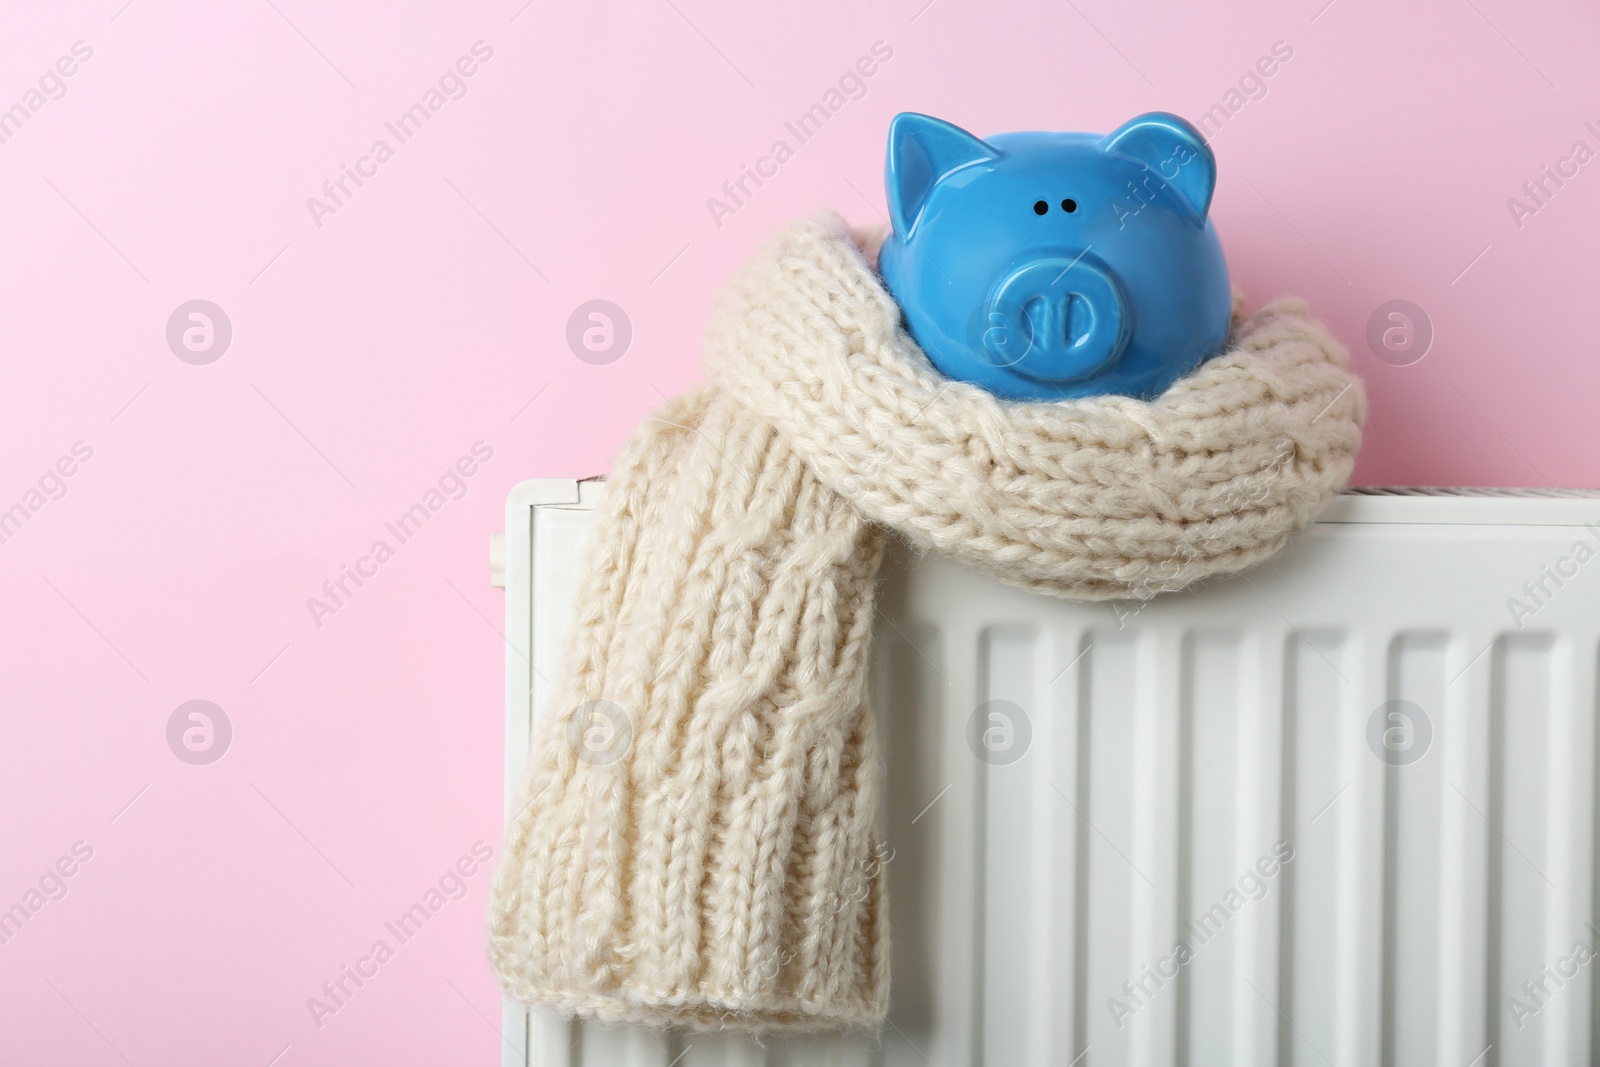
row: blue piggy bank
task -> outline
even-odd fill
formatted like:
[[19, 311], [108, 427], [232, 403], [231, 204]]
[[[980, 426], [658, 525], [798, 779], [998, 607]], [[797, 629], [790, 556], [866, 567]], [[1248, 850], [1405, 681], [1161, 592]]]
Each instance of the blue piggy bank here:
[[892, 229], [880, 252], [880, 272], [902, 309], [908, 330], [941, 373], [1015, 400], [1052, 400], [1110, 393], [1150, 399], [1224, 347], [1230, 326], [1231, 290], [1220, 242], [1208, 215], [1216, 178], [1215, 158], [1199, 132], [1184, 119], [1163, 112], [1140, 115], [1106, 136], [1074, 132], [1016, 132], [981, 139], [953, 125], [922, 114], [901, 113], [890, 126], [886, 177]]

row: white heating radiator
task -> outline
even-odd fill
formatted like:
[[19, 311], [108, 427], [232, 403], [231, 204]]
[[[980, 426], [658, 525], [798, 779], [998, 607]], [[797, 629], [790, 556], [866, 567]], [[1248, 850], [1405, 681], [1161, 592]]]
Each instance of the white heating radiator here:
[[[891, 554], [882, 591], [873, 680], [890, 778], [883, 818], [894, 949], [891, 1022], [880, 1037], [773, 1040], [572, 1026], [506, 1005], [504, 1063], [519, 1067], [885, 1064], [898, 1066], [1324, 1065], [1329, 1067], [1575, 1065], [1597, 1062], [1596, 863], [1597, 667], [1600, 663], [1600, 494], [1413, 490], [1344, 494], [1279, 558], [1243, 576], [1138, 605], [1073, 605], [1012, 590], [937, 558]], [[539, 479], [512, 491], [500, 557], [506, 591], [507, 785], [515, 791], [570, 614], [579, 547], [603, 483]]]

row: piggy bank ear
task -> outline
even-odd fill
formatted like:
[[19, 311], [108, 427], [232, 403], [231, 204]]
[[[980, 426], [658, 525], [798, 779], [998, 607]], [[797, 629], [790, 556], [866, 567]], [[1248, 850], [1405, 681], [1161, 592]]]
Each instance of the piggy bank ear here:
[[1102, 139], [1103, 151], [1146, 165], [1179, 194], [1198, 222], [1203, 222], [1208, 213], [1216, 182], [1216, 165], [1213, 153], [1198, 130], [1185, 119], [1169, 113], [1153, 112], [1135, 117]]
[[890, 124], [886, 171], [887, 198], [894, 232], [903, 239], [908, 237], [926, 199], [936, 184], [953, 171], [972, 164], [998, 158], [999, 152], [982, 140], [954, 125], [926, 115], [909, 112], [898, 114]]

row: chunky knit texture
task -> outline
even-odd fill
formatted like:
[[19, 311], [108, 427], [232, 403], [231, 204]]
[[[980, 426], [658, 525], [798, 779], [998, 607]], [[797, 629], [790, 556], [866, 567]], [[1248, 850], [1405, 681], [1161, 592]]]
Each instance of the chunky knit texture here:
[[890, 978], [886, 883], [876, 826], [881, 768], [865, 683], [877, 569], [888, 530], [1021, 588], [1081, 600], [1145, 597], [1250, 566], [1276, 552], [1345, 482], [1358, 447], [1365, 400], [1345, 355], [1297, 301], [1283, 300], [1235, 323], [1233, 346], [1149, 403], [1115, 396], [1053, 403], [1014, 403], [937, 375], [901, 327], [899, 311], [873, 270], [876, 237], [853, 236], [836, 216], [822, 215], [791, 227], [741, 271], [720, 296], [707, 334], [705, 384], [666, 404], [638, 430], [615, 464], [581, 576], [577, 616], [520, 810], [512, 821], [490, 908], [490, 956], [505, 988], [521, 1001], [604, 1020], [745, 1029], [875, 1026], [886, 1016]]

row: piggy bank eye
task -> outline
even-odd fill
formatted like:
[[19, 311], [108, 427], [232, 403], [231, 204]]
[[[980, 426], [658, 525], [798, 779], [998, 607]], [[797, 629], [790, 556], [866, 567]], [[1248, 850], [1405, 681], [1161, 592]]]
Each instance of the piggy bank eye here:
[[[1063, 200], [1061, 203], [1062, 210], [1069, 213], [1075, 212], [1077, 208], [1077, 204], [1075, 200], [1069, 198]], [[1036, 212], [1038, 210], [1036, 205]], [[1042, 214], [1044, 212], [1038, 212]]]
[[1043, 200], [1039, 200], [1033, 205], [1033, 209], [1036, 214], [1041, 216], [1047, 213], [1049, 206], [1047, 202]]

